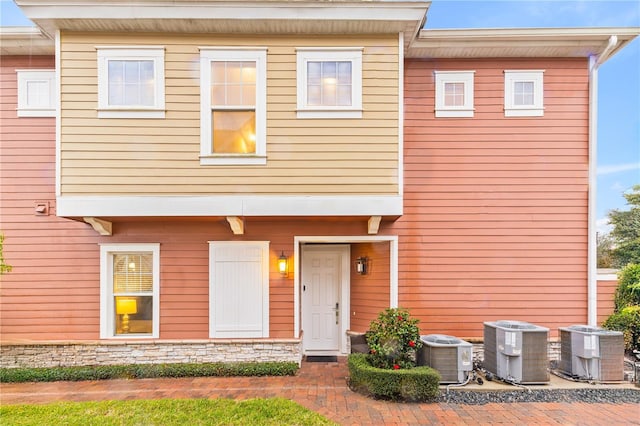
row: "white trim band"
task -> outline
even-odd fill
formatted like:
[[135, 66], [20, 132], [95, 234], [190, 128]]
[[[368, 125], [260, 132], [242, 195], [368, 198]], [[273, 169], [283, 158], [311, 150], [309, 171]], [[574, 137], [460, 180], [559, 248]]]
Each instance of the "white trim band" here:
[[125, 216], [138, 217], [154, 216], [159, 217], [182, 216], [390, 216], [403, 215], [403, 196], [359, 196], [353, 195], [331, 196], [289, 196], [283, 195], [245, 196], [224, 195], [220, 196], [57, 196], [57, 216], [78, 217], [121, 217]]

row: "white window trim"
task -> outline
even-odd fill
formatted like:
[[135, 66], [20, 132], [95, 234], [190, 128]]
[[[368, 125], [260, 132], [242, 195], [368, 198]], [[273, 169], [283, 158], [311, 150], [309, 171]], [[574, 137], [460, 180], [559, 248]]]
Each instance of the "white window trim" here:
[[[297, 56], [297, 118], [362, 118], [362, 56], [364, 48], [360, 47], [332, 48], [328, 47], [300, 48], [296, 48]], [[352, 64], [352, 105], [348, 106], [307, 106], [307, 61], [350, 61]]]
[[[475, 71], [434, 71], [435, 77], [435, 117], [474, 117], [474, 77]], [[462, 83], [464, 86], [464, 104], [461, 106], [445, 106], [445, 83]]]
[[[18, 96], [17, 109], [17, 117], [56, 117], [56, 104], [57, 100], [56, 91], [56, 74], [54, 69], [16, 69], [17, 77], [17, 92]], [[28, 84], [35, 81], [45, 81], [48, 85], [49, 105], [45, 107], [39, 106], [32, 106], [28, 104]]]
[[[142, 244], [133, 244], [122, 243], [118, 244], [100, 244], [100, 339], [146, 339], [159, 338], [159, 326], [160, 316], [159, 311], [160, 305], [159, 301], [160, 273], [160, 243]], [[114, 334], [115, 326], [113, 284], [113, 254], [120, 252], [152, 252], [153, 289], [152, 302], [153, 309], [152, 324], [152, 334], [140, 334], [118, 335]]]
[[[543, 94], [544, 92], [543, 79], [544, 70], [504, 70], [504, 105], [505, 117], [544, 116]], [[520, 82], [532, 82], [534, 83], [534, 102], [533, 106], [515, 106], [513, 100], [515, 83]]]
[[[98, 118], [165, 118], [165, 76], [164, 63], [165, 51], [164, 46], [97, 46], [98, 74]], [[154, 64], [155, 88], [155, 104], [151, 106], [110, 106], [108, 102], [108, 60], [152, 60]]]
[[[228, 48], [218, 48], [200, 47], [200, 85], [201, 113], [200, 118], [201, 130], [200, 165], [266, 165], [266, 77], [267, 47], [258, 47], [244, 48], [240, 47]], [[256, 61], [256, 102], [255, 106], [256, 122], [256, 154], [215, 154], [211, 152], [212, 137], [211, 98], [211, 61]]]
[[214, 282], [215, 249], [218, 247], [231, 246], [252, 245], [260, 248], [262, 256], [262, 274], [261, 278], [266, 287], [262, 296], [262, 330], [260, 335], [256, 335], [250, 336], [246, 335], [238, 336], [240, 338], [265, 338], [269, 337], [269, 307], [269, 241], [209, 241], [209, 338], [230, 338], [229, 335], [220, 336], [216, 331], [215, 313]]

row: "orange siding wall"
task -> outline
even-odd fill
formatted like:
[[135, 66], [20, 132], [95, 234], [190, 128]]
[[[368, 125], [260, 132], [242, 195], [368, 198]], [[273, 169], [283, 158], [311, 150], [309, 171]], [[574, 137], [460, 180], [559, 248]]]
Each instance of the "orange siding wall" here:
[[351, 245], [351, 259], [353, 264], [358, 257], [367, 257], [369, 270], [366, 275], [356, 274], [354, 264], [351, 268], [351, 309], [350, 330], [358, 332], [368, 331], [370, 322], [375, 319], [380, 312], [389, 306], [390, 298], [390, 283], [389, 242], [380, 242], [378, 243], [360, 243]]
[[[587, 195], [588, 173], [588, 73], [586, 60], [407, 60], [405, 64], [404, 216], [386, 231], [400, 233], [399, 303], [421, 318], [423, 331], [452, 334], [464, 337], [481, 337], [483, 320], [519, 319], [550, 327], [554, 336], [558, 326], [585, 322], [587, 313]], [[475, 70], [475, 116], [471, 118], [434, 118], [434, 70]], [[505, 118], [503, 113], [504, 95], [504, 69], [544, 69], [544, 117]]]
[[[3, 341], [17, 338], [24, 339], [94, 339], [98, 337], [99, 317], [99, 260], [96, 233], [86, 224], [55, 217], [55, 118], [17, 117], [17, 69], [38, 68], [54, 68], [54, 57], [8, 57], [2, 56], [0, 70], [0, 120], [2, 129], [0, 135], [0, 229], [5, 235], [3, 251], [6, 260], [14, 269], [0, 278], [0, 333]], [[35, 216], [35, 202], [49, 202], [49, 216]]]
[[598, 280], [597, 315], [597, 322], [600, 326], [614, 311], [614, 297], [618, 282], [617, 280]]

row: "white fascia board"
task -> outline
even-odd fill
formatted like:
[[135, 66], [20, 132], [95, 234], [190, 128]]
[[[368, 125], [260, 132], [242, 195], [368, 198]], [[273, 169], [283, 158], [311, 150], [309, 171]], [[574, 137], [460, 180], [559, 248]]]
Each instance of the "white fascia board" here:
[[231, 1], [221, 2], [211, 1], [199, 2], [151, 1], [124, 2], [120, 1], [81, 1], [69, 2], [38, 0], [19, 0], [16, 1], [27, 17], [33, 21], [59, 19], [131, 19], [216, 19], [249, 20], [265, 19], [292, 20], [380, 20], [385, 21], [392, 20], [405, 21], [422, 20], [430, 2], [425, 0], [403, 1], [331, 2], [331, 3], [316, 1], [297, 2], [283, 1], [278, 2], [268, 1], [239, 2]]
[[161, 217], [184, 216], [300, 216], [402, 216], [403, 202], [402, 196], [357, 196], [351, 195], [333, 196], [239, 196], [228, 196], [57, 196], [57, 215], [64, 217]]
[[586, 27], [584, 28], [494, 28], [488, 29], [423, 29], [410, 45], [408, 57], [436, 56], [441, 57], [511, 57], [515, 56], [538, 57], [562, 56], [567, 57], [586, 57], [599, 54], [607, 48], [609, 38], [613, 35], [617, 36], [621, 43], [610, 53], [611, 57], [640, 34], [640, 27], [610, 27], [594, 28]]

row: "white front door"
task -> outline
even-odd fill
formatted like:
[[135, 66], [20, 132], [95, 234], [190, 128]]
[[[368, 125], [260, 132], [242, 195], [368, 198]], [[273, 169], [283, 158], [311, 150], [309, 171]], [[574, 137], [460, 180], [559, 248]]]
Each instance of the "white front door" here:
[[341, 338], [344, 334], [342, 329], [346, 325], [343, 318], [346, 306], [343, 306], [343, 292], [348, 290], [348, 278], [345, 280], [345, 269], [348, 277], [349, 246], [329, 245], [310, 245], [302, 247], [302, 276], [301, 274], [303, 349], [304, 353], [310, 355], [335, 355], [340, 353], [342, 346]]

